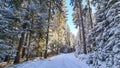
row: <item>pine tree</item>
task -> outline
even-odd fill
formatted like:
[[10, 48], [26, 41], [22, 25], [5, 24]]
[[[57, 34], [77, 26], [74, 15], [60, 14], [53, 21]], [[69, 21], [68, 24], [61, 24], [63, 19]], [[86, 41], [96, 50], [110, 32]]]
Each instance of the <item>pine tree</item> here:
[[[83, 14], [82, 5], [82, 1], [74, 0], [76, 1], [71, 1], [75, 9], [76, 8], [80, 8], [78, 9], [79, 13], [78, 12], [79, 16], [78, 14], [79, 19], [78, 22], [80, 23], [76, 24], [79, 26], [79, 30], [80, 30], [80, 24], [81, 26], [82, 30], [81, 28], [82, 34], [82, 41], [83, 45], [82, 43], [83, 47], [83, 50], [84, 54], [87, 54], [86, 46], [85, 33], [85, 29], [84, 25], [83, 21], [84, 23], [82, 12]], [[80, 34], [79, 36], [81, 36]], [[80, 32], [81, 31], [79, 31], [79, 32]]]
[[0, 63], [2, 61], [6, 61], [6, 62], [10, 61], [10, 58], [13, 58], [15, 54], [15, 52], [16, 52], [14, 48], [16, 44], [16, 39], [17, 37], [13, 35], [17, 35], [16, 30], [17, 32], [16, 25], [14, 22], [18, 19], [14, 16], [14, 11], [11, 11], [8, 6], [5, 6], [8, 4], [5, 5], [6, 2], [4, 1], [0, 1]]
[[119, 62], [118, 63], [120, 57], [118, 55], [120, 54], [119, 51], [119, 31], [116, 30], [119, 30], [119, 26], [120, 22], [119, 24], [120, 19], [119, 12], [118, 8], [119, 10], [120, 1], [118, 0], [108, 0], [104, 1], [94, 0], [92, 2], [95, 6], [96, 4], [97, 10], [97, 11], [95, 15], [97, 24], [94, 28], [92, 32], [89, 36], [89, 44], [94, 46], [92, 46], [92, 51], [93, 53], [91, 57], [93, 58], [89, 59], [93, 61], [92, 65], [93, 64], [96, 67], [101, 67], [103, 62], [105, 63], [105, 68], [118, 68], [120, 67]]

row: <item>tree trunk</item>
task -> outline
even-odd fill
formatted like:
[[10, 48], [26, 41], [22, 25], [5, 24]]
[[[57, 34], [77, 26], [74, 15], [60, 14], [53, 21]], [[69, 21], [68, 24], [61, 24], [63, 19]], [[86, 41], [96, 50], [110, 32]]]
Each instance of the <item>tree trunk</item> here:
[[26, 57], [25, 56], [25, 54], [26, 48], [23, 48], [22, 53], [22, 58]]
[[[48, 47], [49, 35], [49, 26], [48, 24], [47, 30], [46, 43], [46, 47], [45, 51], [44, 58], [47, 58], [47, 51]], [[50, 0], [50, 4], [48, 13], [49, 17], [48, 19], [48, 23], [50, 23], [51, 13], [51, 0]]]
[[21, 36], [18, 47], [17, 52], [14, 63], [17, 64], [15, 63], [20, 63], [20, 59], [22, 54], [23, 45], [24, 39], [24, 33], [25, 35], [24, 31], [21, 35]]
[[[24, 39], [25, 35], [25, 32], [23, 32], [22, 31], [21, 36], [19, 40], [18, 49], [17, 47], [17, 52], [14, 63], [17, 64], [15, 63], [20, 63], [20, 59], [22, 55], [22, 51], [24, 43], [25, 39], [24, 41], [25, 37]], [[27, 24], [25, 22], [22, 26], [23, 30], [27, 28]]]
[[59, 45], [60, 41], [60, 31], [59, 33], [60, 29], [59, 28], [60, 24], [59, 26], [60, 22], [60, 18], [59, 16], [58, 25], [57, 23], [58, 27], [57, 33], [58, 37], [57, 47], [57, 51], [56, 54], [59, 54], [59, 49], [60, 43]]
[[88, 0], [87, 1], [88, 7], [89, 17], [91, 28], [92, 30], [93, 26], [92, 17], [90, 5], [90, 1]]
[[80, 16], [82, 29], [82, 33], [83, 37], [82, 35], [83, 42], [83, 46], [84, 52], [83, 50], [84, 54], [87, 54], [86, 45], [85, 37], [85, 33], [83, 21], [82, 12], [82, 8], [81, 1], [79, 1], [80, 12]]
[[[81, 32], [80, 24], [79, 24], [79, 44], [78, 45], [80, 45], [81, 48], [82, 48], [82, 45], [83, 43], [82, 43], [82, 32]], [[81, 44], [81, 45], [80, 44]]]
[[[27, 42], [28, 34], [27, 32], [25, 33], [24, 44], [22, 45], [26, 46]], [[23, 48], [22, 53], [22, 58], [24, 58], [26, 54], [25, 55], [26, 49], [27, 48]]]
[[30, 41], [31, 37], [30, 39], [31, 35], [31, 31], [30, 33], [29, 31], [27, 39], [27, 44], [28, 48], [27, 49], [27, 53], [26, 60], [29, 60], [30, 54]]

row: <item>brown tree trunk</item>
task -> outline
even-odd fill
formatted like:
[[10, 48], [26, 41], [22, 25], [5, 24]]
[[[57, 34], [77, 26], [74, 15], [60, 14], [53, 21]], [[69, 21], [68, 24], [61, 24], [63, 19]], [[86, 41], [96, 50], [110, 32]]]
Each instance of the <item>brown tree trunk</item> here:
[[[28, 34], [27, 32], [25, 33], [24, 44], [22, 45], [26, 46], [27, 42]], [[26, 50], [25, 46], [22, 51], [22, 58], [24, 58], [26, 54], [25, 55]]]
[[31, 35], [31, 31], [30, 33], [29, 31], [27, 39], [27, 44], [28, 48], [27, 49], [27, 53], [26, 60], [29, 60], [30, 54], [30, 41], [31, 37], [30, 39]]
[[82, 31], [80, 27], [80, 23], [79, 26], [79, 44], [77, 45], [80, 45], [80, 48], [83, 48], [83, 43], [82, 40], [83, 42], [82, 36], [83, 38], [82, 33]]
[[[20, 63], [20, 59], [22, 55], [23, 44], [24, 42], [25, 32], [23, 32], [22, 31], [21, 36], [19, 40], [18, 49], [17, 47], [17, 52], [14, 63], [17, 64], [15, 63]], [[23, 29], [26, 29], [27, 28], [27, 24], [25, 22], [22, 26]]]
[[88, 8], [89, 15], [91, 28], [92, 30], [93, 26], [92, 17], [90, 5], [90, 1], [88, 0], [87, 0]]
[[57, 49], [56, 55], [57, 54], [59, 54], [59, 50], [60, 42], [60, 27], [59, 29], [60, 25], [60, 17], [58, 17], [57, 27], [58, 25], [57, 30], [58, 39], [57, 46], [56, 50]]
[[59, 45], [60, 47], [59, 41], [60, 43], [59, 36], [59, 31], [58, 33], [58, 41], [57, 48], [57, 52], [55, 53], [59, 54]]
[[79, 1], [80, 14], [81, 23], [82, 29], [82, 33], [83, 37], [82, 35], [83, 42], [83, 46], [84, 52], [83, 50], [84, 54], [87, 54], [86, 45], [85, 37], [85, 33], [83, 21], [82, 12], [82, 8], [81, 1]]
[[23, 48], [22, 53], [22, 58], [26, 57], [25, 56], [25, 54], [26, 48]]
[[[48, 24], [47, 30], [46, 43], [46, 47], [45, 51], [44, 58], [47, 58], [47, 51], [48, 47], [49, 35], [49, 26]], [[48, 19], [48, 23], [50, 23], [51, 13], [51, 0], [50, 0], [50, 4], [48, 13], [49, 17]]]
[[82, 45], [82, 39], [81, 36], [82, 38], [81, 34], [80, 23], [79, 24], [79, 40]]
[[17, 64], [15, 63], [20, 63], [20, 59], [22, 54], [23, 45], [24, 39], [24, 33], [25, 35], [24, 31], [21, 35], [21, 38], [20, 38], [18, 47], [17, 52], [14, 63]]

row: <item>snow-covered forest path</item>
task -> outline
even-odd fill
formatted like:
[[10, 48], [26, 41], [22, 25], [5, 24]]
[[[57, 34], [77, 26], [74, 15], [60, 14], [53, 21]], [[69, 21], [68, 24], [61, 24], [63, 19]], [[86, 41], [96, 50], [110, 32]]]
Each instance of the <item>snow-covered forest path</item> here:
[[68, 54], [63, 54], [56, 56], [53, 57], [48, 59], [43, 60], [39, 60], [29, 61], [22, 64], [16, 65], [15, 68], [91, 68], [83, 61], [78, 60], [80, 59], [75, 58], [74, 54], [72, 53]]

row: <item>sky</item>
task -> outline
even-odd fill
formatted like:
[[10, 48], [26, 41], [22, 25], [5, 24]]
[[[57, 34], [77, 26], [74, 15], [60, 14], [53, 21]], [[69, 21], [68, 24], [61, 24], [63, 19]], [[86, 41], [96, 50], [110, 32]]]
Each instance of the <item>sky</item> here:
[[[66, 0], [66, 4], [68, 12], [67, 13], [68, 15], [67, 16], [68, 18], [67, 23], [69, 26], [72, 33], [73, 34], [76, 36], [77, 36], [78, 29], [76, 29], [74, 24], [73, 23], [72, 19], [73, 19], [72, 15], [73, 11], [73, 8], [70, 4], [70, 0]], [[91, 4], [92, 8], [92, 12], [95, 13], [95, 9]], [[85, 0], [83, 0], [82, 4], [83, 4], [84, 7], [86, 4]]]
[[78, 31], [78, 29], [76, 29], [74, 24], [73, 23], [72, 19], [73, 19], [72, 15], [73, 11], [73, 8], [70, 4], [70, 0], [66, 0], [66, 4], [68, 12], [67, 13], [68, 15], [67, 16], [68, 18], [67, 23], [69, 26], [72, 33], [73, 34], [76, 36]]

